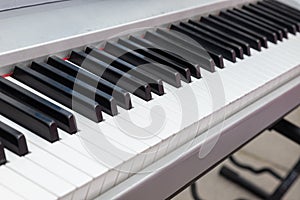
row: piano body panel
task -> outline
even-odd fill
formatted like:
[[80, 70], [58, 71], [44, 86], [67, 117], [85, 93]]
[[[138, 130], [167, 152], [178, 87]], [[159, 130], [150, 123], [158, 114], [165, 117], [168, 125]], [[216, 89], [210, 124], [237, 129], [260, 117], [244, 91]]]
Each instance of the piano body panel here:
[[[63, 57], [67, 56], [70, 49], [81, 49], [88, 44], [98, 44], [103, 40], [122, 35], [127, 35], [133, 31], [158, 26], [187, 18], [198, 16], [251, 2], [255, 2], [257, 0], [220, 0], [200, 1], [192, 0], [185, 3], [178, 0], [175, 2], [170, 0], [163, 2], [161, 7], [155, 4], [155, 0], [152, 0], [152, 4], [156, 6], [154, 10], [149, 9], [150, 2], [136, 1], [133, 8], [133, 3], [128, 4], [124, 1], [117, 1], [113, 4], [106, 1], [100, 1], [91, 0], [87, 1], [69, 1], [50, 4], [42, 6], [27, 8], [24, 10], [13, 10], [12, 13], [0, 12], [0, 23], [5, 31], [0, 34], [1, 42], [0, 53], [0, 74], [6, 74], [11, 72], [13, 64], [20, 63], [27, 66], [32, 60], [44, 60], [50, 55], [54, 54]], [[110, 16], [107, 12], [101, 12], [93, 13], [94, 20], [91, 19], [89, 15], [80, 14], [76, 15], [75, 13], [79, 13], [95, 11], [95, 7], [99, 8], [116, 9], [111, 12], [122, 13], [122, 15], [114, 15]], [[149, 10], [145, 13], [140, 13], [138, 17], [135, 16], [134, 9], [144, 9]], [[27, 21], [31, 24], [27, 26], [19, 26], [23, 21]], [[179, 4], [171, 9], [166, 5], [175, 4]], [[79, 22], [72, 20], [73, 14]], [[76, 23], [83, 24], [81, 27], [76, 27]], [[105, 24], [101, 23], [101, 19], [105, 19]], [[66, 11], [60, 8], [66, 6]], [[113, 7], [117, 3], [119, 7]], [[88, 25], [84, 25], [84, 22], [88, 22]], [[58, 17], [53, 19], [53, 15]], [[177, 7], [182, 6], [183, 8]]]
[[[170, 197], [177, 191], [188, 186], [193, 181], [202, 176], [219, 163], [247, 143], [257, 136], [264, 130], [275, 122], [300, 105], [300, 77], [297, 76], [273, 91], [238, 112], [210, 129], [184, 145], [165, 156], [158, 161], [143, 170], [142, 172], [131, 177], [95, 199], [95, 200], [114, 199], [130, 199], [134, 200], [143, 199], [147, 200], [158, 199], [165, 199]], [[210, 141], [213, 146], [209, 152], [203, 156], [200, 151], [204, 148], [210, 148]], [[298, 72], [300, 67], [298, 66]]]

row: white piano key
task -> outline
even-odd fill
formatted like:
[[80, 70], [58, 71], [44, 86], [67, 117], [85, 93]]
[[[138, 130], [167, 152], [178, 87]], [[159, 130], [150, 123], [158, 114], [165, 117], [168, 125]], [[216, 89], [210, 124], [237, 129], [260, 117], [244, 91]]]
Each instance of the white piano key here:
[[57, 143], [52, 146], [48, 148], [48, 151], [52, 153], [54, 155], [60, 158], [85, 173], [94, 178], [89, 189], [88, 197], [91, 198], [95, 197], [100, 194], [101, 188], [103, 186], [105, 177], [108, 170], [106, 167], [95, 161], [90, 159], [79, 153], [73, 152], [75, 151], [71, 148], [67, 146]]
[[47, 200], [56, 200], [59, 198], [58, 197], [42, 188], [16, 172], [5, 166], [2, 166], [0, 170], [0, 184], [5, 186], [11, 190], [14, 191], [26, 199], [35, 200], [42, 200], [40, 199]]
[[0, 184], [0, 190], [1, 198], [9, 200], [11, 199], [12, 200], [24, 200], [26, 199], [22, 197], [15, 192], [16, 191], [11, 190]]
[[7, 161], [8, 162], [13, 162], [18, 159], [21, 157], [19, 156], [18, 155], [13, 153], [13, 152], [10, 151], [5, 148], [4, 150]]
[[20, 157], [19, 159], [15, 160], [12, 162], [6, 164], [6, 168], [7, 167], [19, 174], [48, 191], [58, 197], [59, 197], [63, 200], [71, 200], [73, 196], [73, 191], [76, 189], [75, 186], [54, 175], [54, 174], [50, 172], [46, 169], [38, 165], [25, 157]]
[[106, 174], [108, 170], [105, 166], [87, 157], [83, 154], [64, 144], [59, 141], [54, 143], [50, 143], [47, 141], [37, 136], [26, 129], [21, 127], [9, 120], [1, 116], [0, 117], [1, 121], [5, 123], [13, 125], [13, 127], [23, 133], [28, 141], [29, 152], [31, 148], [30, 144], [32, 143], [39, 147], [47, 152], [69, 164], [75, 168], [79, 170], [93, 178], [91, 185], [89, 190], [88, 197], [94, 197], [100, 194], [100, 191]]
[[[139, 140], [133, 136], [127, 134], [107, 123], [103, 123], [101, 124], [95, 124], [89, 127], [90, 131], [88, 132], [98, 131], [98, 132], [94, 134], [100, 134], [104, 136], [107, 141], [112, 145], [115, 150], [115, 147], [118, 151], [117, 152], [121, 151], [125, 151], [122, 153], [130, 154], [131, 158], [128, 157], [128, 160], [131, 159], [133, 160], [132, 172], [137, 171], [137, 169], [142, 167], [145, 159], [150, 159], [148, 154], [153, 154], [151, 151], [151, 146], [146, 143], [148, 142], [142, 142], [145, 140]], [[92, 131], [91, 127], [94, 127], [95, 125], [96, 129]], [[126, 149], [125, 145], [127, 145]], [[147, 140], [147, 138], [144, 139]], [[118, 139], [118, 141], [115, 140]], [[160, 142], [155, 142], [158, 143]]]
[[76, 187], [76, 190], [73, 195], [73, 200], [78, 200], [83, 199], [87, 196], [88, 190], [90, 186], [90, 182], [92, 182], [92, 178], [84, 173], [75, 168], [54, 156], [45, 151], [33, 144], [30, 146], [31, 152], [31, 153], [26, 156], [28, 160], [29, 159], [39, 165], [68, 182]]

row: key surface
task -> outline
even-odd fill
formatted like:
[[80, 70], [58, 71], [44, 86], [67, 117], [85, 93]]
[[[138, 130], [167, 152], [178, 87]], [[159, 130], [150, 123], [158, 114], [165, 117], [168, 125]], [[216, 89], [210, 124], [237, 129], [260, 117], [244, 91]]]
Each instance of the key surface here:
[[250, 44], [251, 47], [259, 51], [261, 51], [261, 41], [258, 39], [252, 36], [237, 29], [233, 27], [230, 27], [212, 18], [208, 17], [201, 17], [200, 21], [219, 30], [238, 38]]
[[28, 153], [28, 149], [25, 136], [22, 133], [7, 125], [2, 122], [0, 122], [0, 140], [3, 143], [4, 147], [17, 154], [20, 156], [23, 156]]
[[22, 100], [22, 103], [24, 103], [38, 110], [49, 117], [54, 119], [58, 126], [60, 128], [66, 131], [71, 134], [75, 133], [77, 132], [77, 128], [75, 119], [73, 115], [65, 110], [57, 106], [42, 98], [41, 98], [11, 82], [1, 77], [0, 78], [0, 91], [4, 93], [17, 100]]
[[6, 162], [6, 157], [4, 151], [4, 147], [1, 141], [0, 142], [0, 165], [7, 163]]
[[23, 197], [16, 193], [16, 191], [12, 190], [11, 190], [4, 185], [1, 185], [0, 183], [0, 193], [2, 198], [10, 200], [27, 200], [23, 198]]
[[97, 75], [114, 84], [126, 90], [147, 101], [151, 100], [151, 89], [149, 85], [147, 83], [120, 70], [111, 66], [110, 65], [91, 56], [83, 52], [73, 51], [72, 52], [69, 61], [70, 61]]
[[[43, 188], [58, 197], [65, 200], [71, 200], [72, 196], [72, 191], [76, 188], [75, 186], [56, 176], [50, 172], [46, 169], [33, 162], [25, 156], [13, 161], [14, 162], [9, 162], [6, 166], [10, 169], [21, 175], [37, 185], [41, 186]], [[17, 181], [19, 180], [14, 180]]]
[[181, 82], [180, 75], [177, 71], [174, 70], [169, 68], [165, 68], [152, 62], [152, 61], [148, 59], [144, 56], [136, 52], [132, 51], [128, 48], [116, 43], [107, 42], [106, 46], [105, 46], [104, 50], [125, 61], [143, 69], [156, 76], [161, 78], [164, 81], [168, 83], [173, 85], [175, 87], [179, 87], [181, 86]]
[[203, 48], [194, 40], [192, 40], [183, 34], [180, 33], [175, 31], [170, 30], [166, 30], [160, 28], [156, 30], [157, 33], [165, 37], [165, 38], [169, 38], [173, 43], [179, 45], [177, 46], [182, 46], [189, 50], [191, 52], [195, 54], [201, 54], [201, 56], [209, 60], [209, 64], [207, 65], [203, 65], [199, 64], [201, 67], [210, 71], [213, 72], [215, 71], [215, 65], [220, 68], [224, 68], [223, 57], [221, 54], [216, 54]]
[[102, 116], [101, 109], [102, 109], [100, 105], [83, 96], [78, 93], [73, 91], [65, 86], [37, 72], [31, 69], [27, 68], [23, 68], [15, 67], [14, 73], [13, 73], [12, 77], [25, 84], [45, 94], [55, 100], [72, 109], [73, 109], [93, 121], [98, 122], [102, 121]]
[[23, 176], [10, 169], [5, 166], [0, 166], [3, 167], [0, 171], [0, 181], [1, 185], [5, 185], [8, 188], [13, 191], [17, 191], [17, 193], [27, 199], [34, 200], [42, 200], [40, 199], [47, 200], [57, 200], [57, 196], [56, 196], [27, 179]]
[[69, 62], [63, 60], [55, 56], [51, 56], [53, 57], [49, 57], [47, 63], [52, 66], [53, 66], [62, 71], [92, 86], [96, 87], [100, 90], [108, 94], [113, 96], [116, 100], [119, 106], [123, 108], [128, 110], [128, 109], [132, 108], [132, 106], [130, 96], [128, 92], [117, 86], [99, 77], [92, 73], [91, 73], [84, 69]]
[[233, 62], [236, 62], [236, 55], [235, 51], [231, 48], [225, 46], [206, 37], [202, 35], [197, 35], [194, 31], [188, 30], [188, 29], [181, 26], [176, 25], [172, 24], [170, 28], [171, 29], [177, 31], [178, 31], [191, 37], [201, 44], [204, 48], [211, 50], [209, 51], [214, 51], [215, 53], [219, 53], [223, 55], [223, 57]]
[[158, 54], [148, 49], [143, 48], [142, 46], [133, 42], [129, 40], [120, 39], [119, 38], [118, 43], [123, 45], [132, 50], [139, 53], [158, 63], [166, 67], [167, 68], [171, 68], [175, 70], [181, 74], [181, 80], [182, 80], [189, 83], [191, 80], [191, 74], [189, 68], [179, 65], [171, 60], [167, 58], [165, 58]]
[[97, 49], [92, 47], [87, 47], [85, 51], [85, 53], [86, 53], [98, 59], [110, 64], [110, 65], [130, 74], [131, 75], [136, 77], [146, 82], [150, 85], [152, 92], [153, 92], [159, 95], [163, 95], [164, 93], [163, 84], [161, 79], [154, 76], [146, 71], [131, 64], [112, 55], [102, 50]]
[[62, 160], [57, 157], [38, 147], [38, 146], [31, 142], [29, 142], [30, 148], [31, 153], [27, 155], [28, 159], [46, 169], [60, 178], [65, 180], [69, 183], [77, 187], [76, 188], [76, 189], [73, 193], [73, 199], [79, 200], [84, 198], [87, 196], [88, 190], [92, 181], [92, 177], [91, 177]]
[[80, 80], [77, 79], [45, 63], [39, 63], [33, 62], [30, 68], [62, 84], [66, 86], [73, 91], [75, 91], [92, 100], [92, 101], [96, 101], [98, 104], [102, 106], [103, 111], [113, 116], [118, 114], [116, 103], [113, 97], [99, 90], [95, 87], [89, 85]]
[[276, 44], [278, 39], [276, 33], [275, 33], [264, 28], [258, 25], [243, 19], [234, 15], [229, 12], [220, 11], [220, 16], [221, 16], [234, 22], [244, 27], [252, 30], [266, 36], [268, 40]]
[[24, 104], [2, 93], [0, 93], [0, 103], [1, 107], [0, 114], [1, 114], [32, 131], [36, 134], [50, 142], [54, 142], [58, 140], [59, 139], [57, 129], [57, 125], [54, 120], [46, 116], [38, 111], [31, 108]]

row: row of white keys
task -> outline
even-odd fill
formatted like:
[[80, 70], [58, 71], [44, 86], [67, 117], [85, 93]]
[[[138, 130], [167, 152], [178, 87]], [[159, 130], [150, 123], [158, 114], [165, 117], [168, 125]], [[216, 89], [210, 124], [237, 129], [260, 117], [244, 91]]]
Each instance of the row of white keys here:
[[[96, 147], [95, 143], [89, 143], [94, 141], [97, 145], [103, 146], [108, 145], [102, 142], [106, 142], [103, 140], [95, 141], [95, 139], [103, 138], [100, 133], [95, 131], [91, 131], [91, 128], [86, 126], [83, 122], [85, 121], [85, 118], [73, 112], [77, 118], [78, 126], [81, 130], [75, 135], [70, 136], [65, 134], [60, 130], [58, 135], [67, 137], [68, 138], [63, 138], [62, 142], [70, 147], [76, 148], [76, 151], [80, 150], [79, 151], [91, 159], [96, 159], [96, 161], [103, 161], [102, 164], [106, 165], [108, 161], [109, 167], [112, 167], [110, 178], [106, 178], [105, 183], [105, 187], [101, 191], [106, 189], [112, 186], [116, 183], [116, 178], [117, 181], [124, 180], [126, 177], [127, 171], [131, 171], [130, 167], [126, 169], [120, 169], [125, 171], [121, 177], [119, 175], [120, 170], [116, 169], [119, 165], [123, 163], [127, 158], [115, 160], [113, 156], [104, 156], [109, 154], [103, 150]], [[55, 103], [54, 101], [35, 91], [27, 87], [15, 80], [8, 78], [12, 81], [19, 84], [35, 93], [52, 102]], [[113, 131], [116, 135], [116, 129], [111, 128], [110, 130], [106, 130], [106, 133], [109, 134]], [[60, 106], [70, 111], [70, 110], [61, 105], [57, 104]], [[132, 152], [129, 147], [126, 151]], [[91, 125], [94, 124], [88, 120], [90, 126]], [[100, 155], [95, 157], [94, 158], [93, 154]], [[100, 122], [99, 124], [105, 124], [105, 122]], [[113, 163], [109, 163], [110, 161]], [[78, 135], [80, 138], [79, 140]], [[113, 143], [116, 144], [116, 142]], [[146, 147], [149, 148], [149, 146]], [[105, 135], [108, 136], [110, 135]], [[105, 162], [104, 160], [105, 157]]]
[[[200, 115], [200, 119], [223, 106], [227, 105], [237, 99], [242, 99], [241, 103], [236, 106], [235, 110], [242, 107], [246, 105], [246, 103], [257, 97], [260, 93], [256, 93], [256, 96], [250, 96], [247, 98], [241, 98], [245, 95], [258, 88], [262, 86], [269, 81], [277, 77], [274, 75], [280, 75], [281, 70], [276, 71], [277, 73], [265, 68], [260, 70], [259, 65], [264, 66], [270, 64], [270, 60], [266, 61], [264, 60], [264, 56], [268, 56], [271, 60], [273, 56], [277, 57], [276, 53], [273, 55], [274, 52], [281, 54], [278, 49], [274, 49], [277, 45], [271, 45], [270, 47], [272, 50], [267, 49], [263, 50], [264, 55], [259, 52], [253, 51], [252, 59], [251, 57], [244, 58], [246, 60], [239, 60], [238, 65], [233, 63], [227, 62], [226, 63], [230, 69], [231, 65], [233, 69], [230, 70], [219, 70], [219, 75], [221, 79], [221, 84], [224, 80], [227, 84], [226, 88], [224, 88], [225, 96], [225, 100], [220, 102], [219, 105], [212, 105], [213, 101], [212, 100], [213, 97], [208, 95], [212, 91], [206, 91], [210, 89], [203, 87], [202, 79], [198, 80], [195, 80], [196, 84], [192, 84], [192, 86], [196, 86], [198, 88], [193, 88], [196, 94], [196, 98], [201, 111], [201, 107], [205, 109], [204, 114]], [[155, 97], [152, 101], [145, 103], [139, 99], [133, 99], [134, 105], [141, 105], [148, 108], [151, 108], [151, 104], [155, 104], [154, 102], [159, 101], [158, 98], [164, 99], [164, 103], [169, 103], [165, 105], [172, 105], [178, 99], [170, 97], [168, 94], [161, 97]], [[167, 112], [172, 113], [165, 118], [178, 122], [179, 118], [172, 118], [176, 112], [180, 114], [180, 110], [177, 105], [177, 111], [171, 109]], [[186, 88], [179, 88], [179, 89], [171, 87], [164, 87], [178, 94], [174, 95], [178, 97], [181, 90], [182, 91], [187, 92]], [[162, 133], [157, 135], [164, 140], [172, 136], [172, 133], [177, 133], [170, 131], [169, 134], [163, 135]], [[211, 80], [215, 80], [213, 79], [216, 78], [216, 74], [210, 74], [206, 73], [204, 77], [206, 82], [210, 75]], [[143, 113], [147, 112], [147, 108], [145, 111], [141, 112], [144, 108], [139, 108], [135, 110], [141, 109], [136, 113]], [[237, 80], [241, 81], [239, 84], [240, 88], [236, 86]], [[279, 62], [277, 64], [285, 65], [288, 63]], [[138, 115], [136, 116], [140, 116], [143, 122], [145, 121], [143, 116]], [[254, 59], [260, 59], [260, 61], [256, 63]], [[247, 67], [238, 68], [244, 65]], [[169, 107], [165, 106], [164, 108], [165, 110]], [[222, 120], [222, 115], [218, 117]], [[201, 100], [205, 100], [202, 104]], [[198, 84], [201, 83], [201, 88]], [[233, 86], [235, 90], [232, 89]], [[243, 61], [248, 60], [245, 62]]]
[[[135, 109], [136, 114], [141, 121], [141, 123], [147, 121], [147, 115], [152, 117], [160, 122], [164, 122], [164, 124], [157, 123], [155, 128], [158, 130], [157, 126], [162, 129], [156, 132], [152, 132], [152, 134], [157, 134], [165, 143], [164, 149], [160, 149], [157, 159], [168, 152], [182, 144], [186, 140], [183, 138], [192, 138], [195, 136], [192, 134], [186, 134], [185, 128], [191, 126], [193, 130], [192, 133], [197, 133], [197, 127], [198, 113], [192, 110], [197, 110], [198, 98], [191, 90], [183, 90], [183, 88], [175, 88], [173, 89], [167, 86], [165, 95], [161, 96], [154, 95], [152, 100], [146, 103], [139, 99], [133, 97], [133, 100], [136, 110]], [[193, 98], [188, 99], [189, 95], [194, 95]], [[150, 132], [154, 130], [149, 130]], [[188, 137], [181, 137], [186, 136]]]
[[[107, 115], [108, 119], [103, 122], [98, 124], [89, 122], [88, 129], [104, 138], [111, 146], [110, 150], [114, 151], [120, 155], [125, 155], [121, 156], [127, 161], [132, 161], [131, 168], [124, 172], [124, 176], [126, 173], [128, 176], [142, 168], [146, 159], [150, 159], [146, 152], [150, 150], [153, 142], [149, 144], [150, 140], [146, 138], [145, 140], [149, 142], [142, 142], [134, 137], [132, 137], [128, 131], [122, 130], [112, 125], [107, 121], [111, 120]], [[118, 177], [118, 179], [123, 179], [127, 177]], [[123, 181], [121, 180], [117, 180], [116, 182]], [[154, 162], [150, 160], [146, 162]], [[123, 123], [120, 120], [119, 123]]]
[[0, 184], [3, 185], [16, 194], [16, 195], [21, 196], [28, 200], [41, 200], [39, 199], [48, 200], [53, 200], [58, 199], [56, 196], [32, 182], [23, 176], [17, 173], [6, 166], [5, 165], [0, 167]]
[[[6, 163], [6, 167], [30, 180], [44, 189], [48, 191], [54, 195], [59, 199], [68, 200], [72, 200], [73, 195], [73, 191], [75, 191], [75, 186], [71, 184], [56, 176], [48, 170], [42, 167], [35, 163], [30, 159], [29, 160], [27, 156], [21, 157], [16, 156], [15, 154], [9, 151], [6, 151], [7, 158], [10, 162]], [[19, 180], [14, 180], [17, 181]]]
[[[74, 135], [52, 144], [47, 142], [31, 133], [27, 131], [28, 134], [25, 134], [26, 138], [33, 140], [36, 145], [59, 158], [76, 168], [89, 175], [93, 180], [90, 186], [87, 196], [89, 197], [93, 197], [100, 194], [104, 180], [105, 176], [109, 170], [107, 167], [100, 163], [96, 160], [86, 156], [90, 155], [86, 148], [82, 147], [82, 143], [77, 143], [77, 146], [73, 146], [74, 142], [74, 138], [78, 138], [78, 136]], [[21, 84], [11, 78], [8, 78], [12, 81], [28, 89], [29, 88]], [[68, 135], [67, 133], [63, 133], [63, 131], [59, 130], [60, 136], [64, 135]], [[112, 157], [109, 155], [108, 160]]]
[[[21, 127], [9, 120], [4, 118], [1, 115], [1, 121], [11, 125], [25, 135], [30, 153], [23, 157], [19, 157], [12, 153], [8, 152], [8, 162], [5, 166], [18, 171], [19, 174], [25, 177], [38, 186], [52, 193], [55, 193], [59, 191], [63, 192], [67, 192], [63, 186], [65, 183], [69, 183], [74, 186], [72, 189], [74, 193], [73, 199], [83, 199], [80, 197], [94, 197], [100, 193], [101, 185], [103, 182], [105, 177], [100, 175], [104, 175], [107, 169], [77, 152], [71, 148], [59, 142], [51, 143], [48, 142], [31, 132]], [[23, 163], [27, 163], [28, 168], [32, 169], [34, 168], [44, 174], [43, 176], [39, 176], [35, 172], [22, 167]], [[62, 194], [57, 194], [56, 198], [62, 197]], [[35, 199], [41, 199], [38, 195]], [[63, 184], [57, 182], [59, 182], [66, 182]], [[55, 182], [50, 180], [55, 179]], [[18, 164], [20, 164], [20, 169], [18, 165]], [[57, 172], [57, 166], [59, 170]], [[99, 179], [96, 179], [98, 175]]]
[[[242, 62], [245, 60], [239, 60], [238, 65], [225, 61], [228, 68], [232, 67], [235, 69], [229, 70], [218, 70], [222, 79], [221, 82], [223, 81], [227, 84], [224, 90], [227, 100], [224, 104], [217, 105], [215, 109], [219, 108], [223, 105], [228, 104], [233, 101], [237, 99], [242, 97], [246, 94], [272, 80], [282, 73], [284, 72], [277, 68], [273, 68], [269, 69], [264, 67], [268, 65], [270, 66], [270, 63], [274, 55], [277, 60], [282, 53], [283, 55], [285, 50], [274, 49], [277, 45], [271, 45], [270, 48], [274, 48], [270, 51], [267, 49], [263, 51], [264, 55], [261, 54], [261, 52], [254, 52], [251, 60], [249, 58], [245, 58], [246, 62]], [[198, 84], [203, 80], [198, 80], [192, 81], [197, 83], [191, 83], [192, 86], [197, 85], [197, 90], [193, 90], [198, 94], [200, 93], [205, 94], [206, 92], [203, 86], [201, 91]], [[287, 62], [279, 62], [283, 60], [280, 58], [276, 64], [283, 66], [285, 68], [289, 66]], [[206, 81], [209, 76], [216, 78], [215, 74], [205, 73], [204, 78]], [[167, 89], [174, 90], [176, 93], [180, 92], [181, 88], [177, 89], [171, 87]], [[198, 109], [210, 107], [205, 104], [200, 104]], [[244, 102], [240, 105], [244, 105], [248, 100], [254, 97], [249, 96], [251, 97], [247, 100], [245, 97]], [[259, 58], [256, 56], [260, 56], [258, 63], [253, 60]], [[284, 45], [289, 49], [291, 50], [290, 45]], [[235, 85], [239, 80], [239, 84], [240, 88]], [[265, 60], [264, 56], [268, 56], [269, 60]], [[290, 59], [293, 59], [292, 55], [289, 55]], [[201, 101], [201, 98], [196, 98], [199, 100], [198, 103]], [[248, 66], [243, 68], [237, 68], [243, 66]], [[187, 91], [184, 86], [182, 90]], [[238, 103], [236, 108], [240, 108]], [[165, 102], [168, 98], [164, 98]], [[207, 115], [211, 112], [206, 112]], [[290, 41], [290, 44], [294, 43]], [[259, 93], [255, 94], [259, 96]], [[171, 100], [170, 102], [175, 102]], [[271, 87], [272, 85], [268, 86]], [[172, 99], [175, 100], [175, 98]]]
[[144, 129], [150, 133], [151, 135], [155, 135], [161, 139], [160, 147], [157, 153], [155, 158], [156, 160], [166, 154], [171, 145], [176, 145], [176, 139], [174, 139], [176, 133], [177, 133], [183, 129], [177, 119], [181, 117], [179, 113], [174, 112], [170, 109], [159, 103], [158, 102], [159, 99], [164, 97], [155, 98], [148, 102], [144, 102], [143, 100], [133, 97], [132, 101], [135, 106], [134, 110], [132, 112], [136, 117], [133, 122], [141, 126], [146, 122], [149, 125], [144, 125]]

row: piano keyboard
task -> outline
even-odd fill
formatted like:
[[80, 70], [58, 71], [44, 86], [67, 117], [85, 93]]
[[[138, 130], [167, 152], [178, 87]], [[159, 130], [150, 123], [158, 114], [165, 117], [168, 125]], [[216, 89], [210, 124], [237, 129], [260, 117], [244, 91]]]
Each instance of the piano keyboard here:
[[73, 199], [93, 199], [130, 177], [192, 139], [211, 127], [300, 74], [300, 45], [300, 11], [276, 1], [266, 0], [230, 9], [199, 18], [183, 20], [169, 25], [167, 29], [161, 27], [106, 42], [104, 46], [90, 45], [83, 50], [72, 50], [67, 59], [51, 56], [44, 62], [35, 61], [29, 66], [24, 67], [17, 64], [11, 76], [0, 78], [0, 119], [0, 196], [5, 199]]

